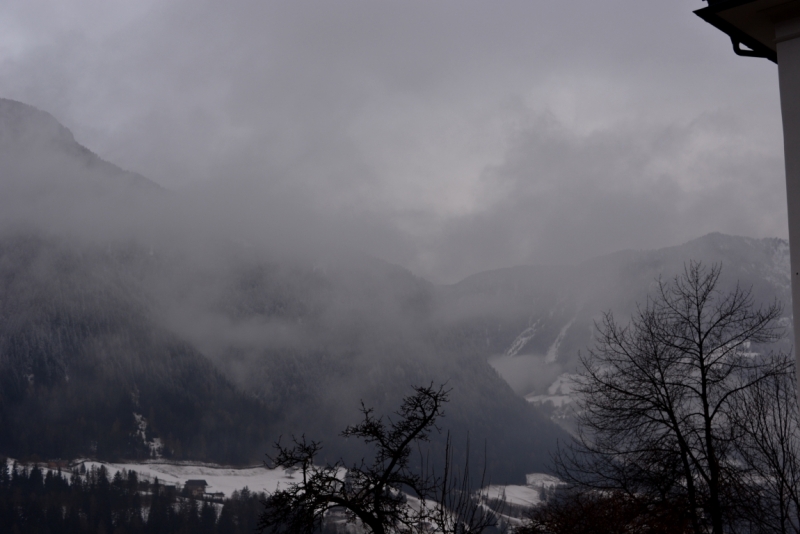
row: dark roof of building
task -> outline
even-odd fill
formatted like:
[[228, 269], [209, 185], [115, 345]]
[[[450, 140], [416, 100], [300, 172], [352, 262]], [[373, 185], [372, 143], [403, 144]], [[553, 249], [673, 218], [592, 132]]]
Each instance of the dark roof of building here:
[[708, 6], [695, 11], [698, 16], [727, 34], [732, 40], [734, 50], [737, 55], [766, 58], [777, 63], [777, 48], [775, 30], [775, 20], [785, 19], [797, 16], [800, 11], [800, 3], [796, 0], [708, 0]]
[[187, 486], [200, 486], [198, 485], [208, 486], [208, 483], [204, 480], [187, 480], [185, 484]]

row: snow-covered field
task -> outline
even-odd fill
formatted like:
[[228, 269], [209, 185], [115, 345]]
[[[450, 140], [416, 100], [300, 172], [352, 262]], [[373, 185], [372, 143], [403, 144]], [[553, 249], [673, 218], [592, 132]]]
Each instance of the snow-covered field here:
[[[238, 468], [209, 464], [181, 462], [169, 463], [162, 461], [149, 461], [140, 463], [126, 462], [115, 463], [84, 459], [70, 463], [73, 468], [83, 465], [87, 470], [104, 466], [110, 475], [123, 470], [136, 472], [139, 478], [152, 482], [156, 478], [163, 484], [181, 487], [190, 479], [199, 479], [207, 481], [206, 493], [221, 493], [229, 498], [233, 492], [247, 487], [250, 491], [269, 493], [298, 481], [297, 474], [283, 469], [269, 469], [257, 466], [244, 468]], [[536, 506], [542, 502], [542, 493], [562, 483], [559, 479], [548, 474], [534, 473], [526, 475], [526, 485], [494, 485], [484, 489], [484, 495], [490, 499], [505, 499], [510, 504], [526, 507]]]
[[570, 373], [563, 373], [548, 387], [546, 395], [531, 393], [525, 396], [527, 401], [536, 404], [542, 404], [546, 402], [551, 402], [555, 408], [561, 408], [573, 401], [575, 382], [577, 375]]
[[490, 499], [501, 499], [504, 497], [507, 503], [524, 507], [531, 507], [539, 505], [542, 501], [542, 497], [544, 492], [563, 483], [557, 478], [550, 475], [540, 473], [526, 474], [526, 485], [511, 485], [501, 486], [497, 485], [489, 486], [485, 491], [485, 495]]
[[502, 499], [504, 496], [507, 503], [527, 507], [532, 507], [538, 505], [541, 501], [539, 489], [528, 486], [508, 485], [510, 486], [491, 486], [486, 489], [486, 496], [490, 499]]
[[276, 469], [272, 470], [262, 467], [237, 468], [206, 464], [152, 462], [138, 463], [117, 463], [101, 462], [93, 460], [76, 461], [77, 465], [84, 464], [86, 468], [105, 466], [110, 474], [123, 470], [131, 470], [137, 473], [140, 478], [152, 481], [157, 477], [160, 483], [183, 486], [188, 479], [202, 479], [208, 483], [206, 493], [223, 493], [227, 498], [236, 490], [240, 490], [246, 487], [251, 491], [258, 492], [272, 492], [280, 487], [284, 487], [296, 481], [292, 474], [282, 469]]

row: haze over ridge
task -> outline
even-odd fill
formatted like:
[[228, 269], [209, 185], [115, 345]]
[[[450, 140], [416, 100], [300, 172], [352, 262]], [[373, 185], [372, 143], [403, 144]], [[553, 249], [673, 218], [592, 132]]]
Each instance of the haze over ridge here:
[[0, 9], [0, 94], [47, 110], [74, 130], [78, 140], [102, 156], [159, 183], [211, 201], [204, 214], [243, 233], [272, 233], [268, 240], [359, 248], [437, 282], [452, 282], [485, 269], [528, 263], [575, 263], [616, 249], [665, 247], [712, 231], [751, 236], [786, 236], [786, 215], [775, 68], [767, 62], [744, 60], [730, 53], [730, 43], [691, 14], [700, 0], [554, 3], [506, 2], [502, 9], [478, 2], [374, 4], [352, 0], [335, 4], [310, 1], [290, 4], [234, 2], [223, 9], [211, 2], [142, 2], [130, 7], [98, 3], [7, 2]]
[[[496, 480], [520, 480], [525, 472], [544, 469], [544, 459], [561, 430], [509, 389], [479, 354], [453, 348], [451, 335], [431, 321], [434, 286], [406, 270], [355, 251], [310, 243], [275, 243], [263, 235], [250, 242], [234, 230], [241, 226], [221, 224], [196, 198], [164, 189], [104, 161], [79, 145], [52, 117], [19, 102], [0, 100], [0, 204], [3, 208], [0, 245], [0, 452], [16, 457], [71, 458], [88, 455], [108, 459], [143, 459], [158, 454], [169, 459], [251, 464], [258, 461], [280, 435], [310, 434], [326, 443], [325, 458], [332, 461], [338, 454], [353, 462], [365, 451], [339, 438], [340, 430], [357, 418], [359, 400], [387, 414], [414, 384], [447, 383], [453, 388], [447, 427], [460, 442], [454, 453], [463, 457], [466, 435], [493, 442], [487, 456]], [[445, 434], [433, 437], [434, 458], [439, 458]]]

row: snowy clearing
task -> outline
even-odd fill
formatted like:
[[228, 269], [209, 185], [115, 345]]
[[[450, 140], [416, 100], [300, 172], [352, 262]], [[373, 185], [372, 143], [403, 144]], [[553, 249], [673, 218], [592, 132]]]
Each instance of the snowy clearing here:
[[283, 469], [268, 469], [264, 467], [257, 467], [237, 468], [206, 464], [172, 463], [156, 462], [134, 463], [117, 463], [101, 462], [93, 460], [76, 461], [74, 465], [84, 464], [87, 468], [104, 466], [111, 474], [121, 470], [133, 470], [140, 477], [151, 481], [157, 477], [159, 481], [166, 484], [183, 486], [188, 479], [202, 479], [208, 483], [206, 493], [223, 493], [227, 498], [235, 491], [245, 487], [254, 492], [272, 492], [280, 487], [284, 487], [297, 481], [293, 474]]
[[[123, 470], [136, 472], [140, 479], [152, 481], [157, 477], [160, 483], [181, 487], [189, 480], [201, 479], [207, 482], [206, 493], [222, 493], [226, 497], [230, 497], [233, 492], [247, 487], [250, 491], [270, 493], [294, 483], [298, 482], [297, 473], [282, 469], [269, 469], [257, 466], [240, 468], [210, 464], [176, 463], [168, 463], [161, 461], [150, 461], [141, 463], [127, 462], [116, 463], [85, 459], [71, 462], [71, 468], [77, 468], [83, 465], [88, 470], [104, 466], [110, 475]], [[490, 499], [500, 499], [504, 496], [509, 504], [527, 507], [536, 506], [541, 503], [542, 491], [549, 489], [562, 483], [557, 477], [541, 473], [526, 474], [526, 485], [491, 485], [484, 490], [484, 495]]]

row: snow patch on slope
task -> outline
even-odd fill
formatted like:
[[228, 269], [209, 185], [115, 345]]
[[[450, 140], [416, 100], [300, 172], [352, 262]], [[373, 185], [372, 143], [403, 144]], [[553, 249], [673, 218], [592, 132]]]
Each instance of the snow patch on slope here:
[[139, 437], [144, 445], [149, 449], [151, 458], [158, 459], [162, 457], [163, 445], [161, 438], [155, 437], [151, 440], [148, 440], [146, 435], [147, 425], [147, 419], [142, 415], [134, 412], [133, 415], [135, 419], [137, 428], [135, 435]]
[[531, 403], [540, 404], [547, 402], [551, 402], [554, 407], [561, 407], [572, 402], [575, 382], [578, 375], [570, 373], [564, 373], [557, 378], [548, 388], [547, 394], [538, 394], [532, 393], [525, 396], [526, 400]]
[[504, 356], [509, 357], [515, 357], [520, 351], [536, 334], [539, 328], [540, 319], [535, 322], [535, 323], [526, 329], [520, 334], [517, 337], [509, 348], [505, 353]]
[[545, 359], [546, 363], [553, 363], [556, 361], [558, 354], [558, 350], [565, 337], [568, 330], [572, 326], [576, 319], [574, 316], [561, 330], [553, 344], [548, 348]]

